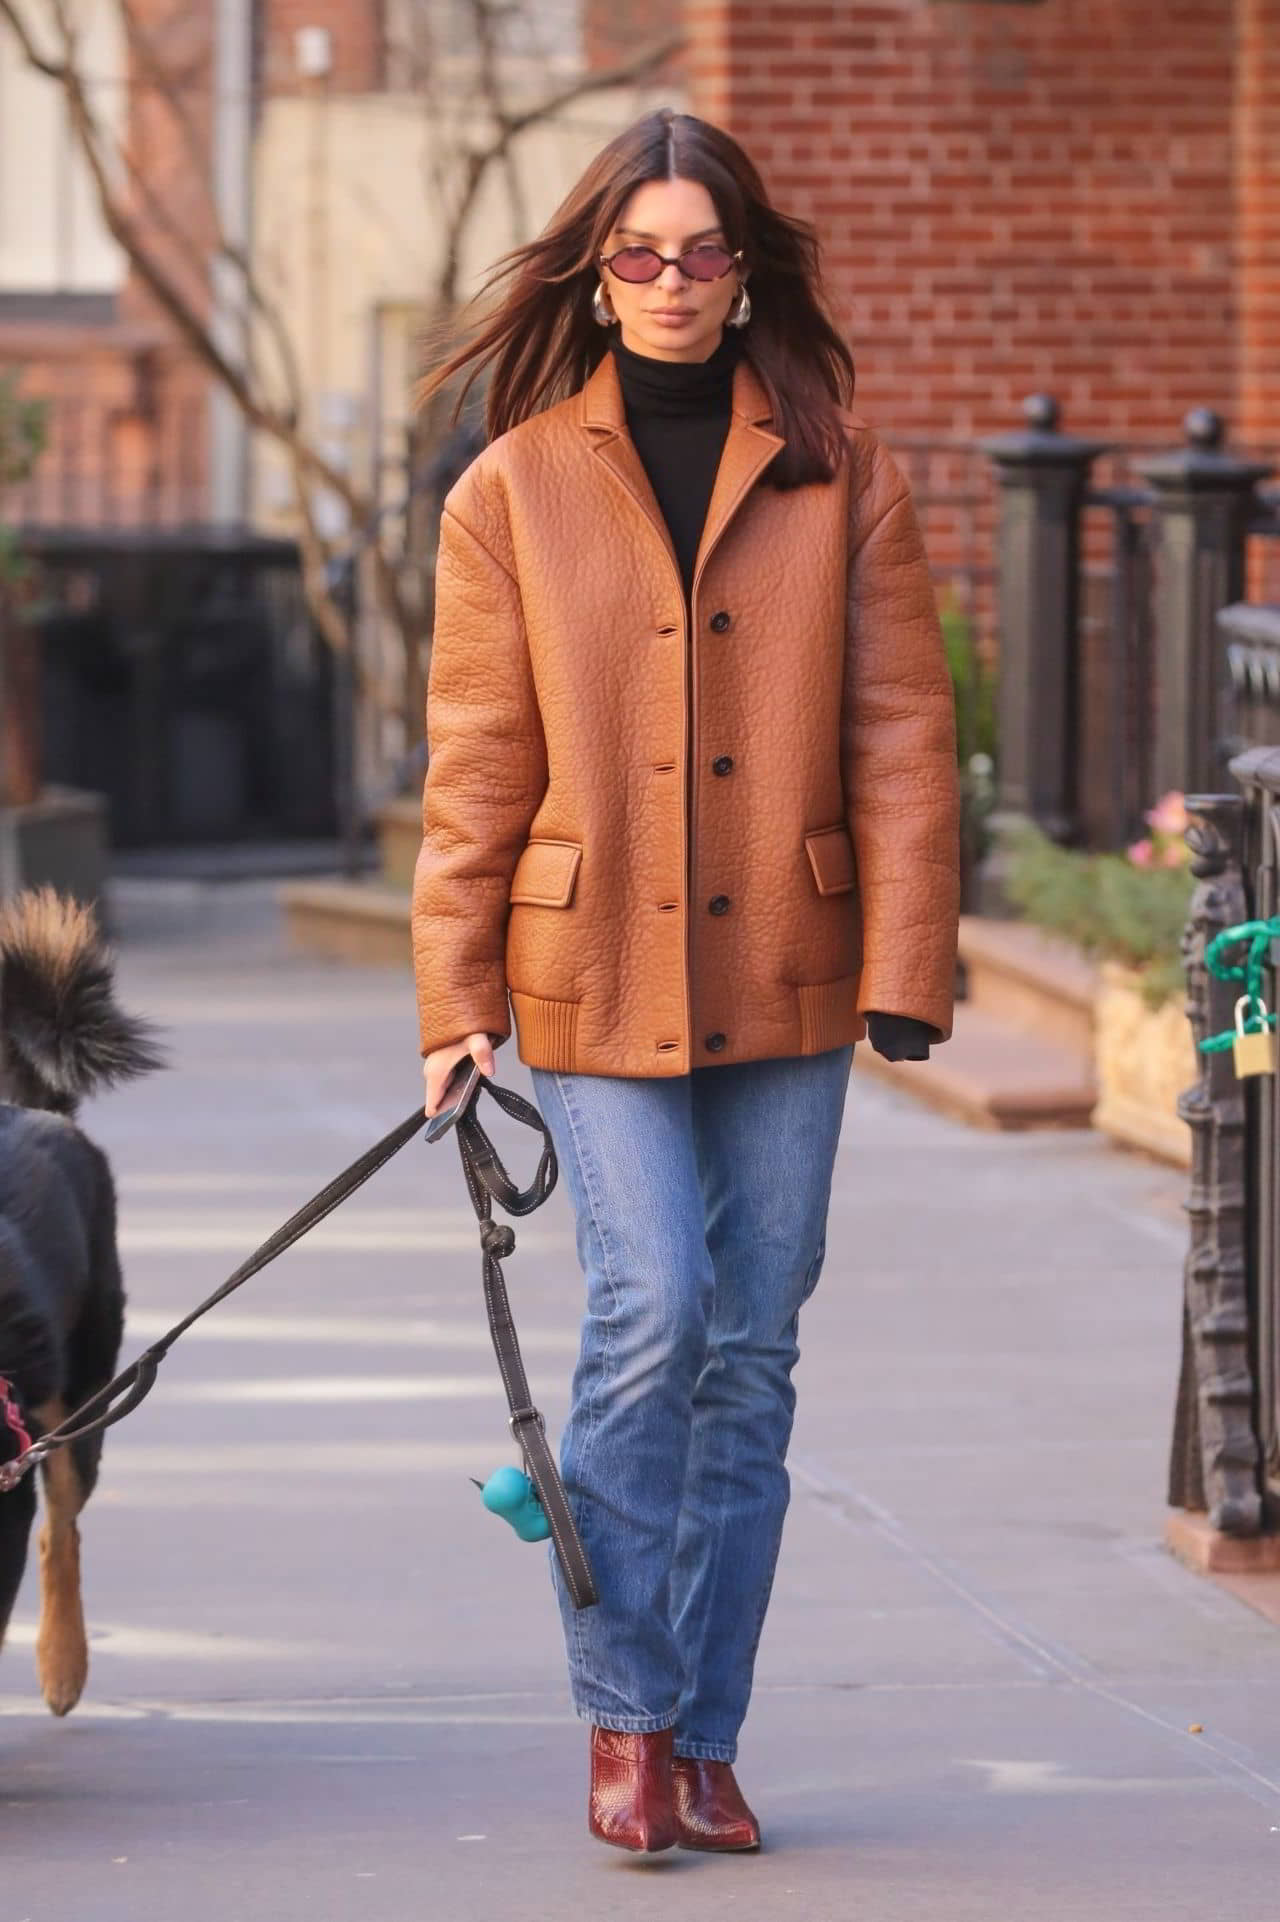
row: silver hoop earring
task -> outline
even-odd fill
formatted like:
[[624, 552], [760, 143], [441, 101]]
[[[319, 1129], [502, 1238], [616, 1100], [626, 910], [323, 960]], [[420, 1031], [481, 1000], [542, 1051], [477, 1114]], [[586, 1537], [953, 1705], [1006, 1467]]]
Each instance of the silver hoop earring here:
[[736, 304], [726, 317], [726, 324], [741, 329], [748, 323], [751, 313], [751, 303], [745, 284], [740, 284]]
[[608, 327], [616, 321], [617, 317], [604, 301], [605, 288], [602, 282], [598, 281], [591, 302], [594, 320], [603, 327]]

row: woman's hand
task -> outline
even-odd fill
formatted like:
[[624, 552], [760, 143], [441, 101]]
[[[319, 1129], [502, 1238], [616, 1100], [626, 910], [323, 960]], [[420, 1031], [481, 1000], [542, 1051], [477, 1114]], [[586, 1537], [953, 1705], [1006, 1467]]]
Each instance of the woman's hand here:
[[426, 1090], [425, 1115], [430, 1119], [444, 1106], [443, 1097], [458, 1063], [469, 1056], [484, 1074], [492, 1078], [495, 1066], [493, 1047], [488, 1033], [478, 1032], [469, 1035], [462, 1040], [434, 1050], [424, 1058], [423, 1067]]

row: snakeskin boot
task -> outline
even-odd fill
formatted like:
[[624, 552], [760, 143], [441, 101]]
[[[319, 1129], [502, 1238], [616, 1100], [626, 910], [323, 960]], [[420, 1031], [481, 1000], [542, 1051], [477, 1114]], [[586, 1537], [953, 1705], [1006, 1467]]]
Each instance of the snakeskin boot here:
[[673, 1804], [681, 1847], [700, 1850], [743, 1851], [759, 1848], [761, 1840], [758, 1822], [741, 1794], [731, 1765], [722, 1761], [675, 1756], [672, 1762]]
[[616, 1731], [592, 1725], [590, 1732], [589, 1832], [606, 1843], [638, 1852], [654, 1853], [674, 1847], [679, 1837], [672, 1807], [672, 1729], [649, 1733]]

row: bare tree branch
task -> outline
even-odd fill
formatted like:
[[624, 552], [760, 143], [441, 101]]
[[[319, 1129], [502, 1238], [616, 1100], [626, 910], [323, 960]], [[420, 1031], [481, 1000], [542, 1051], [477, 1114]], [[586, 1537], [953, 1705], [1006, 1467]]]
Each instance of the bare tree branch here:
[[[348, 615], [336, 595], [330, 566], [335, 546], [317, 524], [317, 494], [327, 489], [345, 510], [353, 540], [367, 546], [376, 605], [402, 646], [405, 667], [402, 718], [411, 730], [420, 714], [425, 671], [423, 647], [431, 621], [431, 562], [410, 541], [398, 557], [375, 520], [373, 495], [330, 459], [305, 425], [304, 385], [295, 333], [283, 304], [270, 296], [252, 258], [223, 229], [203, 131], [190, 107], [188, 83], [178, 79], [133, 0], [117, 0], [134, 71], [173, 119], [186, 165], [197, 181], [207, 220], [206, 243], [177, 217], [124, 141], [115, 141], [95, 109], [68, 0], [0, 0], [0, 26], [9, 28], [28, 66], [60, 89], [73, 139], [90, 175], [102, 222], [173, 332], [231, 399], [247, 425], [281, 449], [293, 489], [304, 593], [309, 611], [329, 646], [338, 652], [349, 646]], [[476, 50], [469, 113], [464, 95], [461, 121], [455, 73], [448, 102], [439, 102], [429, 137], [430, 205], [443, 211], [438, 269], [426, 299], [429, 321], [446, 321], [457, 309], [464, 239], [490, 169], [501, 170], [517, 233], [527, 229], [527, 208], [514, 147], [521, 134], [587, 97], [649, 80], [683, 43], [678, 35], [662, 35], [606, 69], [584, 72], [517, 108], [508, 99], [500, 39], [501, 6], [494, 0], [472, 0]], [[215, 260], [232, 267], [243, 316], [255, 316], [278, 357], [283, 401], [266, 391], [253, 365], [239, 366], [222, 348], [195, 289], [205, 291]], [[442, 394], [423, 419], [413, 421], [411, 464], [439, 440], [446, 412]], [[477, 141], [460, 132], [452, 148], [441, 148], [435, 131], [444, 123], [462, 125], [483, 118], [487, 136]], [[35, 29], [48, 7], [56, 45], [47, 51]], [[437, 79], [432, 69], [419, 90], [429, 98]], [[166, 257], [156, 240], [174, 250]]]
[[[88, 97], [84, 79], [74, 60], [74, 29], [66, 14], [64, 0], [51, 0], [63, 46], [63, 59], [54, 61], [43, 58], [15, 0], [0, 0], [0, 18], [9, 22], [29, 63], [60, 83], [76, 143], [90, 171], [104, 224], [129, 258], [131, 266], [173, 326], [179, 337], [227, 389], [248, 423], [292, 450], [310, 484], [332, 488], [357, 521], [367, 513], [367, 503], [345, 474], [299, 436], [293, 410], [281, 410], [254, 393], [241, 369], [226, 358], [205, 321], [143, 238], [112, 183], [105, 160], [109, 141]], [[237, 261], [243, 271], [247, 267], [241, 254]]]
[[609, 67], [587, 71], [516, 112], [508, 106], [500, 76], [493, 29], [496, 10], [488, 0], [470, 0], [478, 49], [477, 93], [497, 131], [486, 144], [474, 147], [462, 143], [455, 158], [462, 167], [461, 190], [446, 227], [442, 266], [433, 291], [437, 305], [445, 314], [456, 308], [462, 243], [465, 230], [485, 175], [491, 166], [514, 167], [512, 148], [519, 135], [531, 127], [555, 119], [565, 107], [589, 95], [647, 81], [685, 44], [681, 34], [666, 34], [646, 43], [639, 50]]
[[535, 106], [507, 117], [504, 127], [508, 141], [530, 125], [555, 117], [568, 105], [591, 94], [641, 82], [651, 79], [659, 68], [684, 45], [682, 34], [667, 34], [648, 43], [634, 54], [610, 67], [590, 70], [563, 87], [544, 96]]
[[[280, 368], [287, 394], [286, 418], [297, 419], [302, 407], [303, 383], [293, 341], [278, 304], [266, 296], [249, 256], [226, 233], [208, 165], [208, 156], [183, 89], [173, 86], [173, 77], [160, 57], [154, 39], [143, 24], [133, 0], [116, 0], [138, 68], [175, 121], [191, 176], [201, 190], [214, 255], [233, 267], [240, 278], [245, 303], [238, 317], [243, 322], [252, 314], [267, 328], [280, 358]], [[137, 165], [125, 142], [119, 149], [134, 186], [144, 198], [149, 214], [161, 231], [186, 253], [194, 268], [202, 274], [208, 267], [208, 254], [202, 254], [190, 225], [180, 226]]]

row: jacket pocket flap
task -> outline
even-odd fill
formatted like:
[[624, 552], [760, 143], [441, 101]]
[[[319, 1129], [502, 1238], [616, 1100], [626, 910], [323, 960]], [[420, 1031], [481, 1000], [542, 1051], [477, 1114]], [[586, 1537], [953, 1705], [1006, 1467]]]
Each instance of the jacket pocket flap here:
[[852, 890], [854, 884], [855, 864], [851, 837], [846, 826], [840, 823], [805, 835], [805, 845], [819, 893], [824, 895]]
[[562, 907], [568, 906], [573, 896], [582, 850], [579, 844], [554, 840], [530, 840], [520, 856], [513, 874], [509, 898], [511, 902]]

